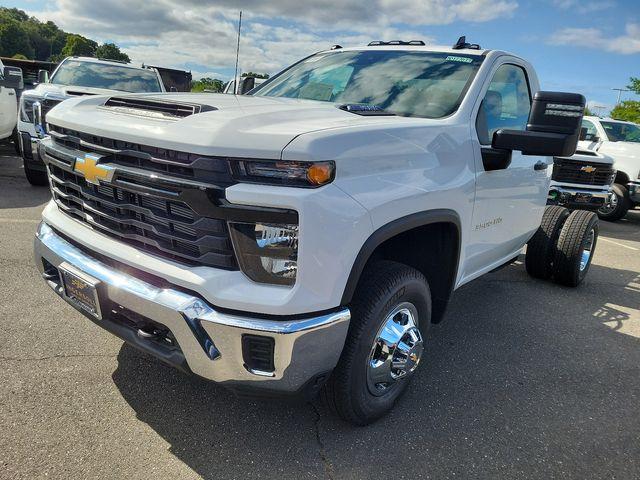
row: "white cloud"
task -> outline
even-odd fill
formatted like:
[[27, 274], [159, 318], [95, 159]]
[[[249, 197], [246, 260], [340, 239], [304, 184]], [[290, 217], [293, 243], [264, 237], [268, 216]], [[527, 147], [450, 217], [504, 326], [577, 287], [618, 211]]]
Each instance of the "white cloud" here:
[[243, 9], [243, 34], [241, 46], [241, 69], [272, 73], [312, 52], [325, 49], [336, 43], [344, 46], [365, 44], [372, 40], [419, 39], [432, 43], [433, 39], [419, 32], [417, 27], [448, 24], [455, 21], [482, 22], [512, 15], [519, 4], [513, 0], [415, 0], [410, 3], [398, 0], [337, 0], [317, 1], [287, 0], [219, 0], [213, 1], [187, 0], [179, 3], [168, 0], [100, 0], [58, 0], [50, 3], [44, 11], [29, 13], [42, 20], [53, 20], [63, 29], [87, 36], [98, 41], [115, 41], [136, 62], [178, 67], [187, 64], [206, 65], [206, 70], [227, 70], [234, 67], [238, 9]]
[[560, 45], [573, 45], [582, 48], [595, 48], [611, 52], [622, 54], [635, 54], [640, 53], [640, 24], [634, 23], [627, 23], [623, 35], [608, 37], [598, 28], [565, 28], [558, 31], [551, 36], [549, 40], [549, 44]]
[[557, 7], [564, 10], [571, 10], [581, 14], [587, 14], [605, 10], [616, 6], [615, 1], [611, 0], [588, 1], [580, 0], [553, 0], [553, 4]]

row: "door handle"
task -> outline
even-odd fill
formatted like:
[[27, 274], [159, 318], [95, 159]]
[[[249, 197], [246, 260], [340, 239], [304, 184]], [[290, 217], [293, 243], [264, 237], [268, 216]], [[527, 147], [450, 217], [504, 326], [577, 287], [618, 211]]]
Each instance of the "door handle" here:
[[550, 165], [543, 161], [537, 161], [534, 166], [534, 170], [538, 171], [542, 170], [546, 170], [548, 167]]

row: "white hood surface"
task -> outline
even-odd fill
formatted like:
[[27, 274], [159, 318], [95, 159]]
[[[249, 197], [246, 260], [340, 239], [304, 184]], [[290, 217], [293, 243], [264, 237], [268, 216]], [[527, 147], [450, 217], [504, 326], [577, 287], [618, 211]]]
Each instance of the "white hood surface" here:
[[108, 97], [80, 97], [63, 102], [48, 113], [47, 122], [79, 131], [110, 138], [175, 150], [210, 155], [255, 158], [279, 158], [284, 147], [299, 135], [310, 132], [335, 128], [388, 123], [408, 122], [412, 119], [393, 116], [363, 116], [340, 110], [336, 104], [297, 99], [219, 94], [202, 94], [179, 93], [173, 94], [116, 95], [157, 101], [187, 103], [211, 106], [216, 109], [180, 118], [153, 118], [133, 113], [127, 113], [103, 106]]

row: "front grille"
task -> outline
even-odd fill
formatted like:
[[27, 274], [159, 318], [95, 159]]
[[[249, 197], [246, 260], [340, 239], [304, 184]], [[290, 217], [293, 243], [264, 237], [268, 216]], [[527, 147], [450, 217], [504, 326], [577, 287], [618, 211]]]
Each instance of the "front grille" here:
[[98, 136], [61, 127], [50, 123], [49, 130], [53, 140], [57, 145], [87, 153], [95, 152], [108, 154], [110, 163], [127, 167], [132, 167], [161, 173], [175, 177], [194, 180], [206, 183], [212, 183], [222, 188], [226, 188], [234, 183], [230, 171], [228, 159], [221, 157], [206, 156], [197, 154], [177, 151]]
[[[65, 213], [99, 231], [127, 243], [161, 256], [192, 265], [203, 265], [232, 270], [238, 269], [233, 250], [226, 221], [224, 187], [232, 183], [229, 167], [225, 173], [214, 161], [211, 167], [199, 156], [190, 163], [185, 161], [184, 168], [188, 173], [166, 169], [168, 162], [150, 155], [132, 157], [150, 147], [128, 144], [132, 151], [91, 148], [75, 139], [63, 135], [43, 142], [54, 200]], [[110, 182], [97, 185], [87, 182], [84, 177], [73, 170], [74, 159], [90, 151], [102, 156], [100, 163], [120, 165]], [[190, 160], [192, 154], [165, 151], [165, 155]], [[218, 178], [221, 184], [201, 183], [198, 176], [202, 170], [205, 179]], [[116, 140], [99, 139], [99, 144], [118, 144]], [[195, 162], [201, 168], [192, 168]]]
[[[552, 180], [559, 182], [598, 186], [609, 185], [613, 182], [615, 171], [611, 165], [593, 162], [586, 163], [583, 161], [579, 161], [555, 157], [552, 176]], [[591, 172], [583, 170], [588, 166], [596, 169]]]

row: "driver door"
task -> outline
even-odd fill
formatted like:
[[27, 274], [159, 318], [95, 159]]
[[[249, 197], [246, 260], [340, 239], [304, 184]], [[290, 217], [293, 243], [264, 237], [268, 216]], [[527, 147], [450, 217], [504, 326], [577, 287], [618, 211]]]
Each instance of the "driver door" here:
[[547, 165], [551, 161], [548, 157], [526, 156], [518, 151], [506, 151], [496, 150], [491, 147], [493, 133], [500, 128], [525, 130], [531, 107], [532, 94], [526, 68], [515, 61], [496, 65], [478, 110], [476, 120], [476, 140], [473, 145], [476, 169], [476, 197], [464, 275], [470, 280], [502, 264], [515, 256], [538, 227], [546, 202], [548, 186]]

